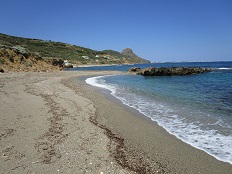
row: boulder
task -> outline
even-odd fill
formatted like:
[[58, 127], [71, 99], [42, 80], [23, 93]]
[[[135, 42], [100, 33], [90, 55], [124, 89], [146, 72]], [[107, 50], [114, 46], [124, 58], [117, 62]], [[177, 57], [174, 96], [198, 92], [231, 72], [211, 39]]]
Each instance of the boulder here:
[[208, 68], [194, 67], [195, 68], [186, 67], [176, 67], [166, 68], [162, 67], [160, 68], [150, 67], [148, 68], [143, 69], [137, 73], [140, 75], [147, 76], [164, 76], [181, 75], [190, 75], [202, 73], [209, 72], [212, 70]]
[[29, 51], [25, 48], [20, 46], [13, 46], [12, 48], [17, 54], [21, 54], [22, 55], [26, 58], [28, 58], [30, 55]]
[[73, 68], [73, 65], [72, 64], [71, 64], [64, 65], [64, 68], [69, 69], [69, 68]]
[[46, 63], [47, 61], [48, 63], [54, 65], [52, 66], [56, 66], [63, 67], [64, 65], [64, 61], [61, 59], [51, 58], [53, 59], [46, 59]]
[[62, 67], [64, 65], [64, 61], [60, 59], [54, 59], [53, 58], [52, 63], [54, 66], [58, 66]]
[[130, 72], [139, 72], [140, 70], [141, 69], [137, 67], [133, 67], [128, 70]]

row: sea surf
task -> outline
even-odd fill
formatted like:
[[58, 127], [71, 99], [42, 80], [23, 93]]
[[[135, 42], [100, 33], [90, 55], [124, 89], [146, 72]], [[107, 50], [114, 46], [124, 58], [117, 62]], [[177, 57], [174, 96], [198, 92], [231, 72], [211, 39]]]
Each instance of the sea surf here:
[[[109, 90], [112, 95], [120, 100], [124, 104], [137, 110], [145, 116], [156, 122], [170, 133], [174, 135], [178, 138], [194, 147], [202, 150], [213, 156], [217, 159], [232, 164], [232, 62], [213, 62], [199, 63], [178, 63], [178, 66], [185, 66], [192, 67], [199, 66], [215, 69], [211, 72], [197, 75], [185, 76], [177, 76], [147, 77], [136, 75], [116, 75], [92, 77], [85, 80], [88, 84]], [[160, 64], [164, 67], [176, 66], [175, 62], [166, 64]], [[114, 65], [113, 69], [118, 69]], [[153, 66], [161, 66], [156, 64]], [[139, 65], [143, 67], [147, 65]], [[123, 67], [119, 67], [121, 71]]]

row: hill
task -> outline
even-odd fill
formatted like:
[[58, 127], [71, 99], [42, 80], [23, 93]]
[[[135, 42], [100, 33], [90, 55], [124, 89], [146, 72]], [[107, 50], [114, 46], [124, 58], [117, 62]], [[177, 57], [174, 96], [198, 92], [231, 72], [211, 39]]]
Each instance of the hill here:
[[[45, 40], [26, 38], [12, 36], [0, 33], [0, 45], [9, 47], [18, 47], [22, 48], [26, 50], [32, 54], [41, 57], [43, 60], [48, 59], [59, 59], [66, 60], [70, 63], [78, 65], [85, 64], [122, 64], [141, 63], [150, 62], [135, 55], [128, 55], [120, 53], [116, 51], [110, 50], [98, 51], [87, 48], [66, 43], [58, 42], [54, 42], [49, 40]], [[2, 59], [7, 56], [1, 56], [1, 60]], [[3, 65], [3, 61], [0, 61], [0, 67], [2, 63]]]
[[122, 55], [127, 57], [127, 59], [131, 60], [132, 58], [132, 60], [137, 62], [140, 63], [150, 63], [150, 61], [148, 61], [144, 62], [144, 60], [138, 56], [133, 52], [131, 48], [127, 48], [123, 50], [121, 54], [122, 54]]
[[146, 60], [142, 58], [141, 58], [135, 54], [133, 53], [132, 49], [128, 48], [127, 48], [125, 49], [121, 52], [122, 53], [112, 50], [103, 50], [102, 52], [106, 54], [110, 55], [122, 61], [122, 65], [124, 63], [129, 63], [127, 64], [134, 63], [150, 63], [150, 61]]
[[22, 71], [58, 71], [62, 70], [64, 65], [64, 61], [61, 59], [44, 59], [38, 55], [29, 51], [26, 49], [20, 46], [14, 46], [0, 45], [0, 72], [10, 72], [15, 71], [13, 72]]

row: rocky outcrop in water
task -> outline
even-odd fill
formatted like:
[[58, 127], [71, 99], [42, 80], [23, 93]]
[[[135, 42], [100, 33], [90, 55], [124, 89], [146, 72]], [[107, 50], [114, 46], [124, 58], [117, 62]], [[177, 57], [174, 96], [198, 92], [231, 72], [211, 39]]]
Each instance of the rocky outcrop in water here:
[[139, 72], [141, 69], [137, 67], [133, 67], [128, 70], [130, 72]]
[[191, 75], [203, 73], [209, 72], [212, 70], [208, 68], [196, 67], [172, 67], [168, 68], [160, 67], [162, 68], [148, 67], [150, 68], [146, 68], [139, 71], [138, 72], [137, 74], [145, 76], [164, 76], [181, 75]]

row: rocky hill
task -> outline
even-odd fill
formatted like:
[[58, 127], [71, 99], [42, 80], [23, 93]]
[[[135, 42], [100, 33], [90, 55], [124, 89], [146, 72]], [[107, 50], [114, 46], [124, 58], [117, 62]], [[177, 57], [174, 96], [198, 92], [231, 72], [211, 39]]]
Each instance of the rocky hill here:
[[[0, 33], [0, 42], [1, 48], [0, 67], [11, 65], [12, 67], [17, 61], [12, 62], [5, 58], [10, 56], [8, 52], [6, 56], [6, 51], [12, 50], [15, 51], [13, 47], [17, 47], [28, 51], [32, 57], [40, 57], [44, 62], [48, 62], [52, 59], [60, 59], [65, 60], [66, 64], [68, 62], [72, 64], [80, 65], [85, 64], [124, 64], [145, 63], [150, 62], [143, 59], [133, 54], [129, 54], [124, 51], [122, 53], [112, 50], [108, 50], [98, 51], [70, 44], [58, 42], [54, 42], [49, 40], [32, 39], [12, 36]], [[16, 65], [22, 69], [22, 61], [20, 65]], [[132, 53], [134, 52], [131, 50]], [[8, 62], [8, 64], [5, 63]]]
[[[150, 61], [144, 59], [139, 57], [135, 54], [133, 53], [132, 49], [128, 48], [124, 49], [121, 53], [113, 50], [104, 50], [101, 52], [107, 55], [111, 55], [109, 56], [113, 59], [111, 60], [117, 61], [121, 64], [126, 64], [143, 63], [150, 63]], [[129, 54], [125, 53], [125, 49], [126, 50], [129, 49], [130, 49], [133, 54]]]
[[64, 61], [61, 59], [44, 59], [40, 56], [32, 52], [31, 52], [24, 48], [20, 46], [14, 46], [0, 45], [0, 72], [6, 72], [33, 71], [58, 71], [62, 70], [64, 65]]
[[145, 61], [134, 53], [131, 48], [127, 48], [123, 50], [121, 54], [126, 57], [128, 57], [126, 58], [130, 60], [131, 59], [137, 61], [135, 62], [144, 63], [150, 63], [150, 61]]

